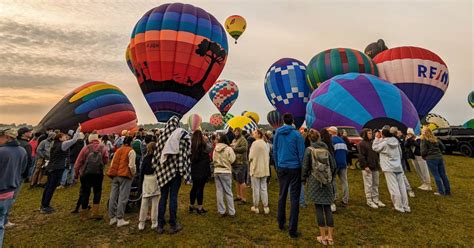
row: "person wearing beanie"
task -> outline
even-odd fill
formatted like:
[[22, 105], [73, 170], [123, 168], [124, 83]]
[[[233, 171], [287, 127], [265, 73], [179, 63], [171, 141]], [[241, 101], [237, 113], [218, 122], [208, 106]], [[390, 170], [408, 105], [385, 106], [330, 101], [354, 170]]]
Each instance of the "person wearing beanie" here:
[[[89, 144], [81, 149], [74, 166], [75, 173], [74, 174], [76, 178], [80, 178], [81, 185], [80, 194], [81, 205], [82, 209], [81, 214], [82, 218], [102, 219], [102, 215], [100, 215], [100, 203], [102, 190], [103, 176], [103, 170], [109, 159], [108, 151], [104, 145], [100, 142], [99, 135], [95, 133], [91, 133], [88, 138]], [[89, 199], [92, 188], [94, 195], [92, 209], [92, 214], [88, 216]]]
[[414, 130], [411, 128], [407, 128], [407, 135], [404, 144], [405, 147], [408, 152], [408, 158], [412, 160], [416, 171], [420, 179], [422, 184], [417, 189], [428, 191], [432, 190], [430, 174], [426, 161], [422, 158], [420, 149], [420, 145], [421, 141], [420, 137], [415, 136]]

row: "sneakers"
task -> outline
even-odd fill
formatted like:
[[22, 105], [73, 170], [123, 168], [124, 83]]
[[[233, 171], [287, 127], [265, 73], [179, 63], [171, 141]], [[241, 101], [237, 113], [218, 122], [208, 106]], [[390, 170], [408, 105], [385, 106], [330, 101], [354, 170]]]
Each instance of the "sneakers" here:
[[442, 196], [441, 195], [439, 192], [435, 192], [434, 195], [438, 196]]
[[128, 221], [123, 220], [125, 219], [118, 219], [117, 222], [117, 227], [120, 227], [125, 226], [130, 224], [130, 222]]
[[408, 196], [412, 198], [416, 197], [415, 196], [415, 193], [412, 191], [408, 191]]
[[115, 217], [111, 218], [110, 217], [109, 225], [111, 225], [111, 226], [116, 224], [117, 222], [117, 218]]
[[155, 229], [159, 226], [158, 225], [157, 223], [152, 223], [151, 228], [151, 229]]
[[169, 231], [169, 234], [175, 234], [182, 230], [183, 228], [178, 222], [176, 225], [171, 227]]
[[386, 207], [386, 205], [382, 202], [379, 200], [373, 202], [376, 204], [377, 204], [378, 207]]
[[426, 184], [422, 184], [422, 185], [418, 187], [418, 189], [426, 191], [431, 191], [432, 189], [432, 187], [431, 186]]
[[259, 209], [257, 207], [253, 206], [251, 207], [251, 211], [257, 214], [259, 214]]
[[5, 229], [14, 227], [16, 224], [12, 222], [8, 221], [8, 222], [4, 224], [4, 227]]
[[191, 213], [192, 213], [196, 210], [194, 206], [189, 206], [188, 212]]
[[158, 234], [163, 234], [164, 232], [164, 228], [161, 226], [157, 226], [156, 231]]
[[207, 213], [208, 211], [203, 208], [199, 209], [200, 208], [196, 209], [196, 213], [199, 215]]
[[41, 213], [44, 214], [50, 214], [54, 212], [56, 210], [51, 207], [41, 207], [40, 210]]
[[270, 208], [268, 207], [264, 207], [264, 214], [268, 215], [270, 212]]
[[141, 231], [145, 229], [145, 222], [139, 222], [138, 227], [139, 230]]
[[374, 209], [378, 209], [378, 205], [372, 201], [368, 201], [367, 204], [368, 206]]
[[336, 212], [336, 206], [333, 202], [331, 205], [331, 210], [332, 212]]

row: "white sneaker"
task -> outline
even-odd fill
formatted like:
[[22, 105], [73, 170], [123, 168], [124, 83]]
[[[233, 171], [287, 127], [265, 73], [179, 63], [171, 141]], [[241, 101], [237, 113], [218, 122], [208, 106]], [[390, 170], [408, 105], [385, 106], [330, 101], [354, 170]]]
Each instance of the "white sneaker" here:
[[333, 202], [331, 205], [331, 210], [332, 212], [336, 212], [336, 206]]
[[422, 184], [419, 188], [418, 186], [418, 189], [426, 191], [431, 191], [432, 190], [431, 186], [430, 186], [426, 184]]
[[264, 212], [265, 214], [269, 214], [270, 212], [270, 208], [268, 207], [264, 207]]
[[156, 229], [158, 227], [158, 223], [155, 223], [151, 225], [151, 229]]
[[251, 211], [257, 214], [259, 214], [259, 209], [257, 207], [253, 206], [251, 207]]
[[404, 208], [405, 213], [411, 213], [411, 211], [410, 207], [406, 207], [408, 208]]
[[374, 209], [378, 209], [378, 205], [372, 201], [368, 201], [367, 204], [368, 206]]
[[435, 192], [434, 195], [438, 196], [442, 196], [441, 195], [439, 192]]
[[12, 222], [8, 221], [10, 222], [6, 222], [8, 223], [4, 224], [4, 227], [5, 229], [14, 227], [16, 224]]
[[408, 191], [408, 196], [412, 198], [416, 197], [415, 196], [415, 193], [412, 191]]
[[109, 225], [113, 225], [117, 223], [117, 219], [118, 218], [114, 217], [110, 219], [109, 224]]
[[141, 231], [145, 229], [145, 222], [139, 222], [138, 229]]
[[117, 223], [117, 227], [120, 227], [125, 226], [130, 224], [129, 221], [125, 221], [124, 219], [118, 219]]
[[386, 207], [386, 205], [382, 202], [379, 200], [373, 202], [375, 202], [375, 205], [376, 203], [378, 207]]

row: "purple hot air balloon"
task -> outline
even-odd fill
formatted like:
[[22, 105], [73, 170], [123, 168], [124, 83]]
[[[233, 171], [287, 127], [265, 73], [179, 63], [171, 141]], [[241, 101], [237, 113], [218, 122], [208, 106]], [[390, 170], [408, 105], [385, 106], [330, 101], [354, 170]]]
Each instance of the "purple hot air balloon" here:
[[409, 128], [413, 128], [416, 134], [420, 132], [420, 126], [417, 111], [406, 95], [394, 85], [375, 76], [369, 74], [349, 73], [333, 77], [326, 81], [316, 90], [312, 93], [311, 98], [307, 106], [306, 122], [308, 127], [314, 128], [319, 130], [329, 126], [353, 126], [359, 131], [363, 128], [380, 129], [385, 125], [396, 126], [403, 131]]

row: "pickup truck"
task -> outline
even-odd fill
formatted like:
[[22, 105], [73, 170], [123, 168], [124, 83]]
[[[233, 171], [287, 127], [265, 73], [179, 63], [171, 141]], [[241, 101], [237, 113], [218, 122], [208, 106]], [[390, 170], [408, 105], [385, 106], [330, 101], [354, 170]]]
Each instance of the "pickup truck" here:
[[441, 140], [446, 147], [445, 153], [450, 154], [456, 151], [461, 153], [467, 157], [474, 157], [474, 129], [470, 128], [460, 127], [452, 127], [446, 128], [439, 128], [433, 131], [433, 134]]
[[358, 153], [357, 149], [357, 145], [362, 141], [362, 139], [357, 131], [354, 127], [350, 126], [336, 126], [339, 132], [340, 131], [342, 130], [347, 132], [347, 139], [348, 137], [350, 144], [351, 142], [351, 147], [348, 147], [349, 151], [350, 154], [354, 154]]

